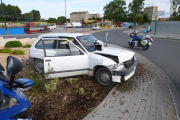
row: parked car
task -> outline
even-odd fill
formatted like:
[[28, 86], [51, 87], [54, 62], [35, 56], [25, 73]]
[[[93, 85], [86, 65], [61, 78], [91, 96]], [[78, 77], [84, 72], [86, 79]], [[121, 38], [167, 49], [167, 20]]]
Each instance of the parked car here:
[[98, 26], [94, 26], [93, 25], [92, 30], [100, 30], [100, 27]]
[[56, 29], [56, 24], [54, 22], [53, 26], [46, 26], [50, 29]]
[[113, 47], [106, 47], [102, 41], [98, 40], [93, 36], [89, 34], [77, 33], [55, 33], [53, 34], [49, 34], [39, 35], [32, 45], [30, 49], [30, 58], [35, 64], [35, 69], [39, 72], [43, 73], [48, 73], [50, 78], [59, 77], [63, 77], [81, 75], [85, 74], [91, 76], [95, 76], [96, 81], [102, 86], [106, 87], [111, 85], [115, 82], [120, 82], [123, 80], [128, 80], [134, 73], [136, 68], [137, 62], [135, 57], [135, 53], [127, 50]]
[[133, 27], [130, 23], [129, 28], [133, 28]]

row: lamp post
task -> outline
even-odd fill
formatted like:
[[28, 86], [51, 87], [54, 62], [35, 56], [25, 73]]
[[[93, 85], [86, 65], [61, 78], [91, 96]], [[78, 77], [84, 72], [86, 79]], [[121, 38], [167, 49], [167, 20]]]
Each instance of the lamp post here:
[[[66, 0], [65, 1], [65, 18], [66, 16]], [[66, 19], [66, 33], [67, 31], [67, 17]]]
[[3, 14], [5, 25], [6, 32], [4, 33], [7, 35], [9, 35], [9, 31], [7, 31], [6, 21], [4, 13], [3, 5], [2, 4], [2, 0], [1, 1], [1, 3]]

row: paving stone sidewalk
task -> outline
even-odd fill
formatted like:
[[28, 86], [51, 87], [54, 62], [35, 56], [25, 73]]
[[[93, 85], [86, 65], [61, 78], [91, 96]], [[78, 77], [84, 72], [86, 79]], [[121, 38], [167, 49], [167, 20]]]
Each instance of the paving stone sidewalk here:
[[159, 71], [157, 67], [155, 66], [145, 58], [142, 56], [138, 54], [136, 54], [136, 55], [138, 62], [137, 68], [135, 74], [132, 78], [125, 82], [120, 83], [109, 97], [108, 99], [104, 100], [103, 104], [94, 109], [91, 113], [84, 118], [84, 120], [138, 120], [177, 120], [177, 117], [175, 108], [174, 103], [163, 74]]

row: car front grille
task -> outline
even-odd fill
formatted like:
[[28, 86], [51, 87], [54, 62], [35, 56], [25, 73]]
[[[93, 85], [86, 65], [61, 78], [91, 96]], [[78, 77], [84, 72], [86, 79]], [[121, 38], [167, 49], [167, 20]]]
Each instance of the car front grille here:
[[125, 62], [124, 63], [125, 68], [129, 69], [134, 63], [134, 56], [133, 58]]

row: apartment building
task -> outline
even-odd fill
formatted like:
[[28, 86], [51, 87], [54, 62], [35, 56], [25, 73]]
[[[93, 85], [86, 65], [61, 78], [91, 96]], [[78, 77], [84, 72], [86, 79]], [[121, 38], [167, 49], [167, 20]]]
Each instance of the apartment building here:
[[83, 12], [74, 12], [70, 13], [70, 22], [80, 22], [80, 20], [85, 19], [83, 20], [88, 20], [89, 16], [89, 12], [87, 11]]
[[[156, 18], [157, 17], [153, 16], [153, 13], [158, 11], [158, 7], [156, 6], [152, 6], [150, 7], [146, 7], [144, 10], [144, 11], [148, 16], [150, 20], [156, 20]], [[157, 19], [159, 18], [158, 16]]]
[[101, 15], [99, 14], [89, 14], [89, 12], [87, 11], [83, 11], [85, 12], [74, 12], [70, 13], [70, 22], [80, 22], [80, 20], [84, 19], [84, 21], [87, 21], [88, 19], [93, 17], [94, 15], [95, 18], [99, 17], [100, 19]]
[[97, 13], [98, 14], [89, 14], [89, 18], [92, 18], [94, 15], [95, 18], [99, 18], [97, 17], [101, 18], [101, 15]]

